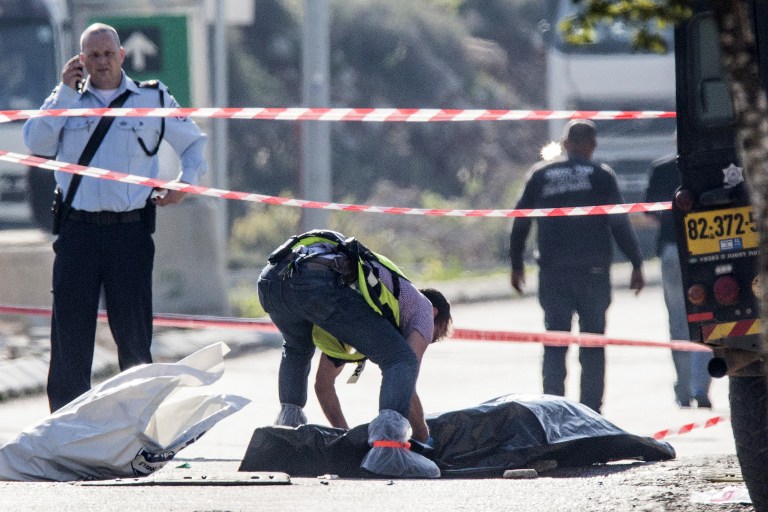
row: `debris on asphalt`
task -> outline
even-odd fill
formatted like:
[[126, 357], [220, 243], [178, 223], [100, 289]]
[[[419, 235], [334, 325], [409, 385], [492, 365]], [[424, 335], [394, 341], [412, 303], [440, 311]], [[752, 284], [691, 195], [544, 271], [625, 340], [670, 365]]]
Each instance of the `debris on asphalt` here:
[[745, 485], [727, 486], [721, 489], [715, 489], [694, 493], [691, 497], [691, 503], [718, 504], [745, 504], [752, 503], [750, 496]]
[[503, 478], [508, 479], [532, 479], [538, 477], [538, 472], [534, 469], [513, 469], [511, 470], [505, 470], [503, 474]]

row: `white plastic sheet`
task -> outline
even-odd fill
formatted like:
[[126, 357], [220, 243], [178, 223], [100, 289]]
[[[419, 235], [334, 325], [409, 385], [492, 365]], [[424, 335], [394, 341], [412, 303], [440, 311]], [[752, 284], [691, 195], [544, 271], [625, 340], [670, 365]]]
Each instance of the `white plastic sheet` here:
[[176, 363], [157, 363], [138, 366], [125, 371], [93, 388], [37, 424], [28, 428], [12, 441], [0, 447], [0, 480], [27, 481], [65, 481], [145, 476], [163, 467], [181, 450], [195, 441], [219, 421], [247, 405], [249, 400], [240, 396], [207, 394], [202, 387], [215, 383], [223, 373], [223, 357], [229, 350], [225, 344], [217, 343], [202, 349]]

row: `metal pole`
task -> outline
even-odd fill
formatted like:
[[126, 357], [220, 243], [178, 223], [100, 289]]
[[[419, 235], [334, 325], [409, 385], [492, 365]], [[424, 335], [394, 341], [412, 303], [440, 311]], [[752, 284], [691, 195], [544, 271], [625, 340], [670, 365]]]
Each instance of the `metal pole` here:
[[[214, 61], [213, 65], [214, 73], [213, 80], [214, 106], [222, 108], [228, 106], [228, 68], [226, 44], [226, 26], [224, 16], [224, 0], [216, 0], [213, 48]], [[214, 138], [213, 157], [214, 167], [212, 176], [215, 187], [224, 190], [229, 189], [227, 172], [228, 166], [228, 149], [226, 129], [228, 120], [222, 119], [213, 119], [213, 130]], [[227, 247], [228, 228], [227, 209], [227, 200], [219, 200], [217, 210], [220, 232], [222, 239], [222, 249]]]
[[[302, 97], [304, 107], [329, 107], [329, 17], [327, 0], [304, 0], [304, 7], [302, 69], [303, 76]], [[302, 162], [301, 191], [302, 197], [310, 200], [329, 202], [331, 198], [330, 141], [330, 124], [325, 121], [307, 121], [302, 123]], [[328, 211], [315, 209], [302, 209], [301, 228], [303, 232], [310, 229], [327, 227]]]

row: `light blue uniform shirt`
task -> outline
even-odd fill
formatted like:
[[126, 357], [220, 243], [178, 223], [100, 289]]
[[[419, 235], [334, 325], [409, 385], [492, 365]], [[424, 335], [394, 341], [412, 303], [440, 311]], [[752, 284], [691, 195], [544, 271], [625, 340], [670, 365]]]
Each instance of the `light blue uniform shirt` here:
[[[154, 178], [158, 177], [158, 158], [147, 156], [138, 142], [139, 136], [150, 151], [156, 147], [161, 132], [161, 117], [117, 117], [110, 128], [90, 163], [94, 167], [140, 176]], [[60, 161], [76, 164], [100, 117], [40, 117], [27, 120], [23, 131], [25, 143], [33, 154], [48, 157], [55, 156]], [[72, 206], [76, 209], [90, 211], [128, 211], [144, 207], [152, 187], [84, 176], [75, 195]], [[168, 117], [163, 140], [171, 145], [181, 159], [181, 173], [177, 179], [195, 185], [208, 168], [203, 154], [207, 138], [190, 118]], [[179, 106], [161, 82], [158, 88], [139, 87], [123, 73], [122, 83], [115, 93], [115, 98], [127, 89], [132, 92], [124, 104], [123, 108], [151, 108], [166, 107], [175, 108]], [[107, 106], [90, 88], [90, 80], [87, 80], [82, 95], [60, 82], [40, 109], [103, 108]], [[65, 194], [74, 174], [55, 171], [56, 182]], [[160, 105], [160, 90], [162, 90], [165, 105]]]

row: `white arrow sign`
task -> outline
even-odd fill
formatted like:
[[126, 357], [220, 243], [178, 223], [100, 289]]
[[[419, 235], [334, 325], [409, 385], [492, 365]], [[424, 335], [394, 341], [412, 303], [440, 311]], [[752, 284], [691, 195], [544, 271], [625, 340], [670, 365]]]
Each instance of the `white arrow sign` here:
[[148, 38], [142, 32], [135, 32], [122, 44], [125, 50], [126, 56], [131, 58], [131, 67], [137, 71], [143, 71], [146, 67], [146, 58], [156, 56], [159, 48]]

